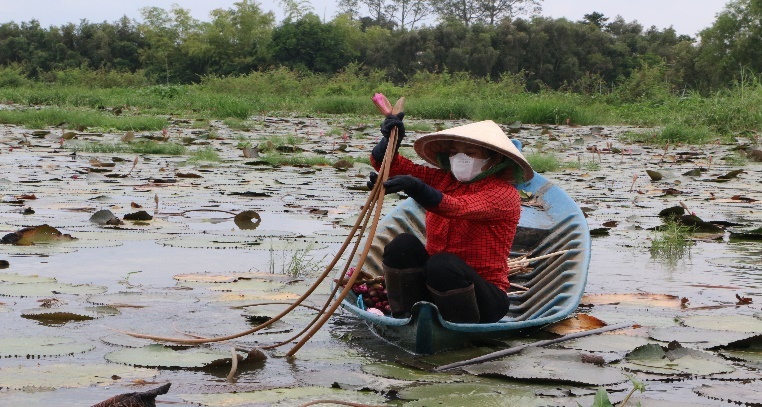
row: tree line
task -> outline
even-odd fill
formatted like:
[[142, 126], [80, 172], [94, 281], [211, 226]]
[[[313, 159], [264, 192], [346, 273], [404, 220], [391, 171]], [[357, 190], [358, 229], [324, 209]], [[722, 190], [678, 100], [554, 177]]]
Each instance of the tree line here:
[[[204, 76], [235, 76], [284, 66], [305, 73], [334, 74], [350, 66], [369, 72], [382, 73], [398, 84], [420, 73], [462, 73], [487, 80], [518, 79], [531, 91], [550, 89], [592, 94], [608, 91], [616, 86], [646, 87], [655, 84], [671, 92], [713, 92], [754, 76], [762, 70], [762, 0], [736, 0], [729, 3], [711, 27], [704, 29], [697, 38], [677, 34], [673, 28], [659, 29], [594, 12], [577, 21], [537, 16], [539, 2], [532, 0], [441, 0], [436, 3], [396, 0], [390, 7], [376, 0], [338, 0], [344, 12], [326, 22], [304, 7], [304, 0], [283, 0], [288, 17], [278, 25], [272, 12], [263, 11], [255, 1], [241, 0], [233, 8], [212, 10], [209, 21], [198, 21], [188, 10], [175, 6], [168, 11], [154, 6], [142, 9], [140, 22], [123, 16], [119, 21], [95, 23], [88, 21], [44, 28], [35, 20], [20, 23], [8, 22], [0, 25], [0, 66], [31, 79], [47, 80], [50, 73], [70, 69], [84, 69], [140, 73], [153, 83], [183, 84], [199, 82]], [[415, 27], [423, 15], [435, 12], [439, 19], [435, 25]], [[363, 1], [370, 15], [361, 18], [357, 13], [359, 1]]]

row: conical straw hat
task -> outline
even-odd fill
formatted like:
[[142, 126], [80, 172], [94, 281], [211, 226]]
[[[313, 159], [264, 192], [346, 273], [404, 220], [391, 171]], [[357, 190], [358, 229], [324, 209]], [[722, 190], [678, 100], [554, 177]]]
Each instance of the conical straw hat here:
[[510, 139], [496, 123], [490, 120], [486, 120], [456, 127], [425, 135], [415, 141], [414, 148], [417, 154], [426, 161], [440, 168], [437, 158], [438, 153], [444, 152], [445, 144], [441, 141], [460, 141], [478, 145], [497, 152], [511, 159], [523, 169], [524, 180], [528, 181], [532, 178], [534, 173], [531, 166], [522, 154], [514, 145]]

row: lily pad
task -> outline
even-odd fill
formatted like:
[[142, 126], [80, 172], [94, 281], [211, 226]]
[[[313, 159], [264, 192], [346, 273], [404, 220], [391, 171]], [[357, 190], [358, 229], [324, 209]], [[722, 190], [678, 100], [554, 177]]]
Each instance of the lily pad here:
[[[261, 217], [256, 211], [248, 210], [238, 213], [234, 218], [234, 222], [240, 229], [245, 230], [252, 230], [257, 228], [261, 223]], [[254, 218], [257, 222], [253, 222]]]
[[54, 242], [75, 240], [75, 238], [68, 234], [64, 234], [55, 228], [45, 224], [38, 226], [24, 228], [12, 233], [6, 235], [0, 239], [1, 243], [23, 246], [33, 245], [39, 243], [49, 243]]
[[634, 293], [630, 294], [609, 294], [585, 295], [581, 300], [581, 304], [604, 305], [612, 305], [628, 307], [632, 306], [637, 307], [651, 307], [674, 308], [680, 308], [681, 304], [680, 297], [674, 295], [662, 294], [640, 293]]
[[759, 381], [750, 381], [747, 383], [723, 383], [707, 385], [703, 385], [694, 389], [694, 392], [700, 395], [714, 400], [718, 400], [751, 406], [757, 406], [762, 405], [762, 383]]
[[447, 381], [446, 376], [439, 374], [433, 374], [405, 367], [392, 363], [373, 363], [362, 366], [362, 371], [368, 374], [393, 379], [409, 381], [432, 382], [438, 382]]
[[748, 365], [756, 369], [762, 369], [762, 349], [758, 348], [752, 348], [745, 350], [721, 350], [720, 354], [728, 358], [736, 360], [740, 360], [744, 362]]
[[49, 283], [57, 281], [52, 277], [45, 277], [37, 275], [25, 275], [14, 273], [0, 273], [0, 282], [17, 283]]
[[[501, 396], [507, 399], [535, 399], [534, 392], [529, 389], [514, 385], [505, 385], [501, 386], [494, 383], [467, 382], [463, 383], [437, 383], [408, 387], [400, 391], [398, 395], [402, 399], [423, 401], [428, 399], [430, 405], [464, 405], [462, 404], [450, 404], [444, 399], [454, 396], [483, 396], [487, 395], [494, 396]], [[501, 405], [545, 405], [545, 403], [530, 403], [530, 404], [507, 402], [504, 401]], [[482, 403], [465, 403], [468, 405], [473, 405], [482, 406]], [[464, 399], [459, 399], [458, 402], [462, 403]], [[536, 398], [536, 402], [541, 401]]]
[[191, 295], [174, 293], [125, 292], [88, 296], [87, 301], [92, 304], [106, 305], [118, 308], [138, 308], [156, 305], [177, 304], [183, 304], [194, 303], [200, 300], [196, 297]]
[[285, 388], [236, 393], [204, 394], [181, 394], [177, 396], [187, 402], [212, 407], [229, 407], [257, 405], [268, 405], [272, 406], [285, 405], [299, 405], [318, 399], [327, 399], [373, 405], [385, 404], [386, 400], [384, 396], [380, 394], [353, 391], [324, 387], [307, 386], [307, 387]]
[[720, 358], [709, 353], [698, 350], [681, 347], [666, 351], [660, 346], [655, 344], [647, 344], [636, 349], [625, 357], [625, 361], [619, 365], [626, 370], [665, 375], [687, 375], [706, 376], [714, 374], [733, 372], [735, 369]]
[[636, 336], [613, 334], [603, 334], [599, 335], [585, 337], [561, 343], [560, 346], [564, 348], [571, 349], [581, 350], [589, 352], [628, 352], [640, 346], [651, 343], [647, 338]]
[[722, 316], [697, 315], [691, 316], [680, 317], [682, 324], [689, 327], [717, 330], [723, 330], [735, 332], [755, 333], [762, 334], [762, 319], [753, 316], [739, 315], [724, 315]]
[[117, 363], [141, 367], [149, 367], [173, 369], [181, 368], [196, 369], [213, 366], [230, 364], [231, 353], [216, 350], [195, 348], [179, 351], [158, 344], [154, 344], [138, 348], [131, 348], [118, 350], [105, 355], [106, 360], [113, 363]]
[[41, 283], [26, 283], [0, 284], [0, 296], [22, 297], [47, 296], [62, 294], [78, 295], [99, 294], [107, 291], [107, 287], [101, 286], [83, 284], [81, 285], [76, 285], [57, 282], [45, 282]]
[[762, 240], [762, 228], [757, 228], [752, 230], [746, 231], [739, 231], [735, 232], [731, 231], [730, 236], [730, 240], [739, 240], [758, 241]]
[[235, 272], [237, 273], [223, 274], [202, 273], [186, 274], [178, 274], [173, 277], [175, 280], [187, 282], [206, 283], [230, 283], [242, 280], [250, 280], [273, 281], [287, 282], [293, 280], [293, 277], [282, 274], [276, 274], [261, 272]]
[[120, 313], [118, 309], [106, 306], [88, 307], [73, 307], [65, 306], [62, 308], [46, 308], [44, 307], [22, 311], [21, 317], [38, 321], [44, 325], [57, 326], [63, 325], [69, 322], [84, 321], [92, 320], [106, 316], [119, 315]]
[[575, 351], [551, 349], [527, 348], [518, 355], [513, 356], [500, 360], [467, 367], [463, 368], [468, 372], [477, 375], [501, 376], [513, 379], [536, 381], [546, 381], [598, 386], [609, 385], [624, 382], [628, 380], [618, 369], [581, 362], [579, 353]]
[[756, 369], [762, 369], [762, 336], [753, 336], [755, 337], [747, 338], [731, 343], [725, 346], [720, 350], [720, 354], [725, 357], [736, 360], [741, 360], [746, 364]]
[[649, 331], [649, 336], [656, 341], [669, 342], [676, 341], [684, 344], [688, 343], [706, 349], [718, 346], [726, 345], [732, 342], [748, 338], [751, 334], [720, 330], [714, 330], [699, 328], [674, 326], [670, 327], [654, 328]]
[[22, 318], [35, 320], [47, 325], [62, 325], [69, 322], [76, 321], [87, 321], [95, 319], [97, 317], [84, 312], [76, 312], [53, 309], [40, 308], [38, 309], [26, 310], [21, 313]]
[[405, 406], [416, 407], [425, 407], [436, 406], [451, 407], [470, 406], [491, 407], [514, 406], [547, 406], [549, 401], [538, 397], [526, 396], [517, 396], [498, 394], [479, 393], [477, 394], [441, 394], [437, 397], [425, 398], [418, 400], [405, 403]]
[[[139, 348], [150, 345], [155, 344], [155, 342], [151, 340], [139, 338], [134, 337], [120, 333], [116, 333], [107, 335], [100, 338], [100, 340], [109, 345], [131, 348]], [[179, 345], [174, 345], [175, 349], [181, 346]]]
[[99, 385], [112, 385], [118, 380], [125, 382], [140, 380], [149, 380], [157, 374], [157, 370], [115, 365], [102, 363], [103, 364], [70, 364], [15, 366], [0, 367], [0, 382], [6, 389], [53, 388], [62, 388], [81, 387]]
[[240, 249], [263, 250], [289, 251], [304, 250], [315, 250], [324, 248], [326, 246], [313, 239], [308, 238], [290, 237], [242, 236], [233, 236], [213, 235], [184, 235], [174, 238], [158, 242], [166, 246], [188, 248], [225, 249]]
[[7, 337], [0, 339], [2, 346], [0, 349], [0, 357], [16, 357], [37, 358], [70, 355], [87, 352], [95, 348], [93, 345], [81, 342], [74, 339], [61, 337]]
[[120, 225], [124, 223], [109, 210], [104, 209], [96, 212], [89, 218], [90, 222], [95, 223], [101, 225]]

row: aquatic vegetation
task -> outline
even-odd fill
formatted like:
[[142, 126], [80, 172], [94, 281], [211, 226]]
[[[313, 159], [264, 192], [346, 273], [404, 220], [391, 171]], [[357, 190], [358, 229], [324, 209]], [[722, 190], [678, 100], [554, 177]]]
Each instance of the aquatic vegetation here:
[[206, 146], [192, 151], [190, 155], [189, 161], [194, 162], [204, 161], [211, 162], [220, 162], [220, 156], [213, 146]]
[[555, 154], [551, 153], [530, 153], [525, 155], [525, 157], [535, 171], [539, 173], [552, 172], [558, 171], [561, 166], [561, 161]]
[[67, 142], [66, 147], [75, 151], [94, 153], [124, 153], [147, 154], [176, 155], [184, 155], [187, 149], [182, 145], [176, 143], [166, 142], [150, 141], [138, 141], [129, 143], [91, 142]]
[[661, 259], [671, 263], [681, 259], [690, 253], [690, 248], [693, 244], [689, 238], [694, 229], [671, 219], [665, 222], [658, 230], [655, 237], [651, 241], [650, 251], [652, 258]]

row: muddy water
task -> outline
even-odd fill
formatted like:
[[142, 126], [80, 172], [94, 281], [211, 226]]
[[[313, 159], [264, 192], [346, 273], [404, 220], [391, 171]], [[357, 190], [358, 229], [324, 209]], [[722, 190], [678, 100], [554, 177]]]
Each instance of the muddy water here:
[[[11, 292], [0, 298], [1, 338], [63, 337], [91, 345], [92, 350], [56, 357], [8, 357], [0, 360], [0, 403], [4, 405], [90, 405], [119, 393], [145, 390], [172, 381], [170, 393], [159, 397], [159, 405], [294, 405], [320, 398], [336, 398], [372, 404], [406, 404], [405, 400], [390, 401], [394, 392], [429, 382], [470, 381], [469, 376], [443, 374], [434, 379], [379, 372], [370, 368], [406, 355], [379, 340], [349, 315], [338, 315], [293, 358], [283, 358], [290, 345], [268, 351], [268, 361], [242, 367], [232, 381], [225, 381], [230, 367], [197, 370], [157, 368], [121, 378], [100, 377], [72, 383], [61, 379], [56, 367], [108, 364], [117, 375], [126, 365], [106, 361], [113, 352], [140, 347], [151, 342], [128, 341], [116, 329], [179, 337], [179, 331], [205, 336], [232, 334], [255, 325], [246, 316], [273, 316], [286, 305], [232, 308], [253, 303], [292, 300], [305, 291], [339, 247], [367, 195], [360, 189], [370, 168], [362, 163], [346, 171], [325, 166], [273, 168], [241, 156], [235, 136], [246, 136], [256, 144], [272, 134], [302, 136], [300, 146], [310, 155], [365, 157], [377, 140], [375, 119], [369, 119], [370, 128], [348, 128], [349, 140], [323, 135], [341, 126], [341, 118], [324, 119], [272, 119], [255, 123], [251, 131], [232, 131], [215, 122], [216, 140], [200, 140], [194, 129], [172, 128], [172, 138], [192, 137], [216, 147], [223, 159], [217, 163], [192, 163], [185, 157], [143, 156], [127, 178], [107, 177], [130, 172], [135, 155], [83, 153], [61, 148], [56, 134], [34, 137], [29, 130], [8, 126], [0, 130], [0, 192], [0, 232], [8, 234], [25, 226], [49, 224], [79, 240], [32, 247], [0, 245], [0, 259], [11, 262], [5, 273], [56, 278], [60, 283], [102, 285], [102, 295], [53, 294], [27, 295]], [[760, 203], [733, 199], [734, 195], [762, 200], [761, 165], [730, 166], [719, 158], [733, 156], [732, 145], [673, 148], [670, 152], [624, 143], [619, 135], [636, 128], [607, 128], [597, 136], [587, 127], [556, 127], [541, 135], [539, 126], [528, 126], [515, 136], [524, 142], [525, 152], [554, 151], [572, 168], [545, 175], [565, 189], [585, 209], [591, 229], [616, 220], [606, 236], [595, 237], [587, 291], [590, 295], [650, 293], [687, 298], [687, 307], [650, 303], [600, 305], [583, 310], [608, 322], [632, 321], [644, 327], [625, 334], [647, 337], [649, 328], [677, 325], [675, 318], [692, 315], [753, 315], [759, 312], [762, 272], [759, 243], [730, 243], [727, 232], [713, 240], [697, 241], [681, 259], [654, 258], [649, 250], [660, 210], [683, 202], [703, 220], [736, 222], [743, 231], [762, 226]], [[594, 387], [517, 381], [503, 378], [501, 385], [532, 392], [538, 405], [589, 405]], [[700, 396], [693, 390], [713, 380], [707, 378], [666, 381], [655, 375], [639, 374], [647, 383], [647, 398], [716, 406], [718, 401]], [[285, 340], [299, 331], [315, 313], [302, 309], [269, 329], [234, 342], [239, 348], [248, 349]], [[22, 317], [51, 297], [60, 300], [57, 310], [86, 314], [85, 307], [106, 304], [112, 307], [92, 320], [43, 322]], [[150, 222], [127, 222], [119, 228], [94, 225], [88, 220], [96, 210], [109, 209], [118, 217], [140, 210], [133, 203], [155, 216]], [[256, 229], [240, 230], [227, 212], [236, 213], [254, 209], [263, 220]], [[70, 148], [83, 141], [116, 141], [121, 134], [85, 134], [64, 143]], [[738, 365], [735, 380], [761, 378], [753, 369]], [[110, 162], [120, 158], [110, 172], [92, 172], [93, 161]], [[746, 171], [728, 182], [712, 182], [719, 176], [741, 167]], [[592, 154], [588, 147], [606, 148], [608, 143], [626, 153]], [[613, 400], [623, 399], [627, 384], [611, 386]], [[551, 388], [571, 390], [580, 397], [549, 396]], [[321, 287], [310, 303], [320, 306], [327, 296], [327, 287]], [[666, 175], [663, 181], [652, 182], [644, 170], [660, 170]], [[14, 371], [30, 375], [27, 383], [10, 382]], [[260, 396], [239, 400], [230, 394], [256, 391]], [[736, 295], [752, 298], [754, 303], [735, 307]], [[247, 278], [228, 283], [223, 277], [248, 272]], [[699, 177], [679, 175], [696, 168], [706, 169]], [[210, 347], [230, 352], [231, 342]], [[681, 161], [681, 152], [693, 152], [691, 161]], [[182, 173], [195, 173], [202, 178], [179, 178]], [[679, 195], [664, 195], [668, 187], [679, 191]], [[37, 197], [18, 202], [21, 194]], [[21, 214], [29, 206], [35, 214]], [[412, 152], [407, 141], [402, 152]], [[456, 352], [452, 360], [465, 358]]]

